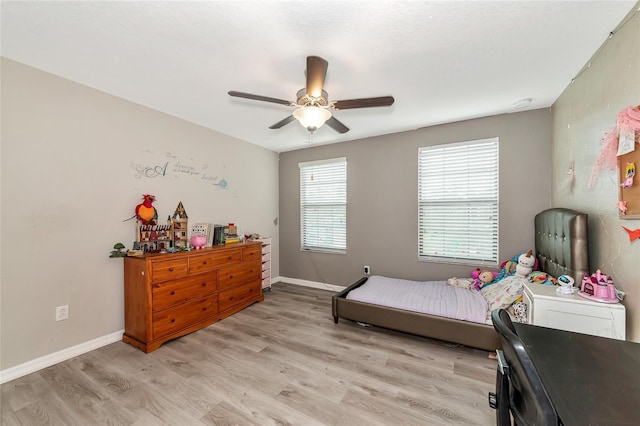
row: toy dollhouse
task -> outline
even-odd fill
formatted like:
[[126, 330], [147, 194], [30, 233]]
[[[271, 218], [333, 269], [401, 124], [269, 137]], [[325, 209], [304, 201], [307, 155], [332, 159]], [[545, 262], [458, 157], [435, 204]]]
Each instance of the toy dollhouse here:
[[139, 250], [145, 254], [155, 252], [181, 250], [188, 246], [187, 229], [188, 231], [188, 217], [183, 205], [180, 201], [172, 217], [168, 215], [166, 224], [158, 224], [152, 223], [142, 224], [139, 219], [136, 223], [136, 240], [134, 243], [134, 249]]
[[189, 246], [188, 241], [187, 235], [188, 229], [188, 217], [181, 201], [179, 203], [173, 215], [172, 220], [173, 230], [172, 228], [173, 234], [172, 233], [174, 247], [182, 249]]

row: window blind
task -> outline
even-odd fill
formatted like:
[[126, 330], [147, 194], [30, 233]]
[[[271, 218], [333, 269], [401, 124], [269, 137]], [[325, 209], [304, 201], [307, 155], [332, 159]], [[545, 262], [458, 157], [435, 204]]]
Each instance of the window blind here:
[[300, 204], [301, 226], [301, 249], [325, 251], [346, 252], [346, 217], [347, 195], [347, 163], [346, 158], [337, 158], [328, 160], [300, 163]]
[[418, 239], [420, 260], [460, 263], [497, 265], [498, 261], [498, 241], [499, 173], [498, 138], [419, 148], [418, 159], [418, 183], [419, 201], [418, 222], [419, 234]]

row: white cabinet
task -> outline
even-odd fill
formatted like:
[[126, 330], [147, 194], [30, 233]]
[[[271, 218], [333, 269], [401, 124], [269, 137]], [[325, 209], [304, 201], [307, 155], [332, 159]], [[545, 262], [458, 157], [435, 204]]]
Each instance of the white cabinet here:
[[271, 238], [261, 238], [256, 240], [262, 242], [262, 289], [268, 288], [270, 291], [271, 287]]
[[547, 327], [622, 340], [626, 338], [625, 306], [621, 303], [611, 304], [596, 302], [583, 298], [576, 293], [565, 295], [556, 293], [556, 286], [549, 285], [526, 283], [524, 290], [524, 301], [527, 305], [527, 315], [529, 324]]

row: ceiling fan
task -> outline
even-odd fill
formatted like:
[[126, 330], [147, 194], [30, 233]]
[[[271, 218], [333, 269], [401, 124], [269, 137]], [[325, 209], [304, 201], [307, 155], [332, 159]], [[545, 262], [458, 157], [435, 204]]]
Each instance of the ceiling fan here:
[[328, 94], [323, 88], [329, 63], [323, 58], [316, 56], [307, 56], [306, 87], [297, 92], [295, 102], [270, 97], [235, 91], [227, 92], [231, 96], [280, 104], [297, 108], [291, 115], [268, 127], [272, 129], [278, 129], [295, 120], [299, 121], [311, 134], [325, 123], [339, 133], [346, 133], [350, 129], [332, 115], [332, 110], [337, 110], [386, 106], [391, 106], [394, 102], [394, 98], [390, 96], [333, 101], [329, 101]]

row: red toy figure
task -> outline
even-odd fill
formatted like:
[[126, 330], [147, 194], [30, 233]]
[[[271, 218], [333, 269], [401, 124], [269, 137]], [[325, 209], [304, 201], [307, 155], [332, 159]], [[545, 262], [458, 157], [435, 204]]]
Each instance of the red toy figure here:
[[147, 194], [143, 194], [143, 202], [137, 205], [135, 209], [135, 217], [140, 220], [142, 224], [155, 223], [158, 217], [157, 211], [152, 204], [155, 200], [155, 196]]

